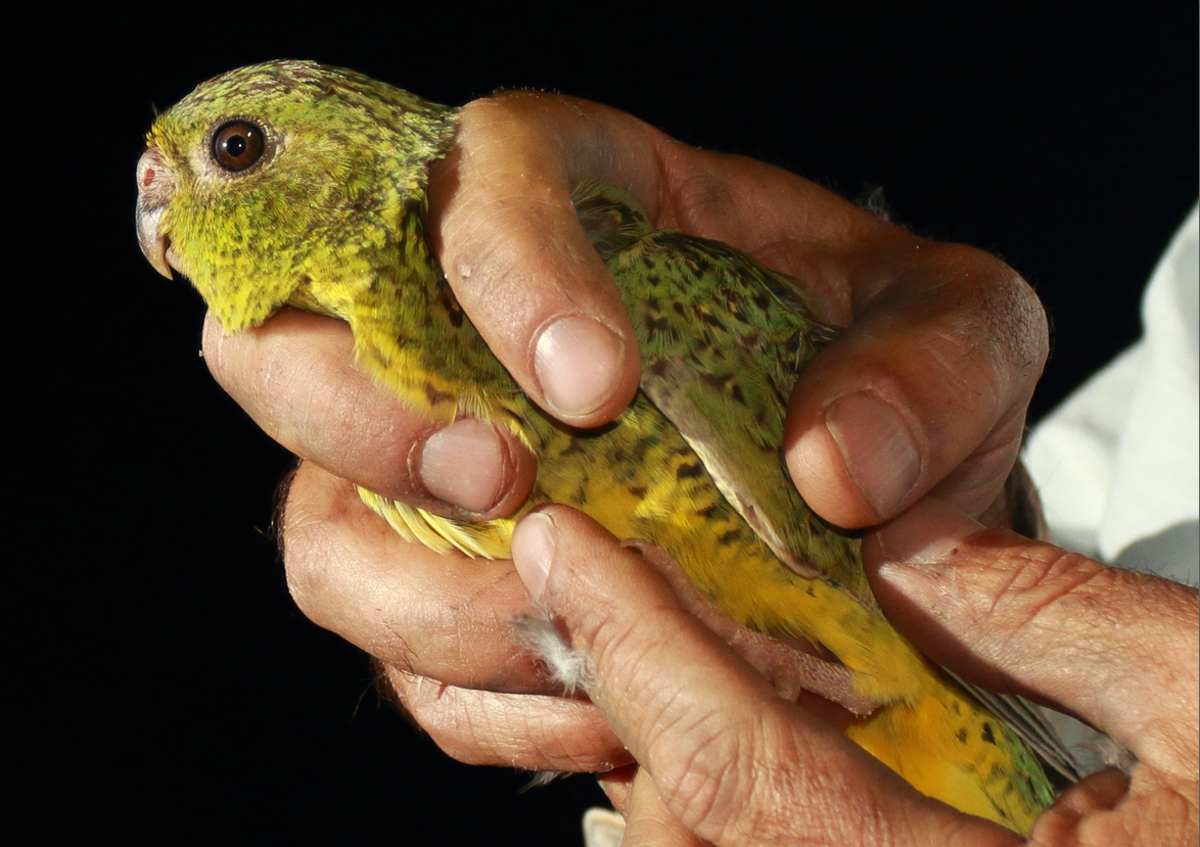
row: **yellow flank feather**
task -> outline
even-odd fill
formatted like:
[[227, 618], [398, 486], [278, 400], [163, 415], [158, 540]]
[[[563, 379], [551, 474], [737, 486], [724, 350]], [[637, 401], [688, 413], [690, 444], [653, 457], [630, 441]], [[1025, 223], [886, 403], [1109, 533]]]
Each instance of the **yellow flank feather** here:
[[[356, 360], [374, 379], [435, 422], [474, 417], [515, 432], [539, 457], [537, 481], [522, 511], [553, 501], [586, 511], [619, 537], [639, 537], [670, 551], [700, 590], [736, 621], [756, 630], [808, 639], [848, 671], [855, 701], [874, 705], [852, 721], [846, 735], [927, 795], [1026, 834], [1054, 794], [1038, 761], [1010, 727], [915, 650], [882, 616], [863, 575], [857, 538], [825, 525], [800, 499], [780, 458], [786, 402], [800, 370], [837, 332], [814, 317], [796, 281], [766, 269], [727, 245], [652, 228], [628, 197], [599, 185], [581, 185], [575, 198], [579, 219], [612, 273], [636, 327], [643, 361], [641, 392], [612, 425], [585, 431], [563, 426], [536, 408], [494, 358], [460, 308], [429, 248], [424, 231], [426, 167], [450, 148], [457, 112], [354, 73], [301, 62], [276, 62], [242, 69], [207, 82], [156, 121], [139, 167], [139, 238], [147, 256], [162, 272], [186, 272], [229, 332], [257, 324], [285, 304], [342, 317], [353, 328]], [[362, 490], [362, 499], [404, 536], [438, 550], [491, 558], [508, 558], [514, 519], [475, 524], [452, 521]]]

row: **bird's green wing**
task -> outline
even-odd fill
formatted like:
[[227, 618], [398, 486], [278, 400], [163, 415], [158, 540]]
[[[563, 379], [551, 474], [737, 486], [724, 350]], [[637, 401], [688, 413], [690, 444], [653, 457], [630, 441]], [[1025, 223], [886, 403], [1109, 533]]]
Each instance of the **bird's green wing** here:
[[604, 189], [588, 188], [576, 195], [580, 219], [616, 280], [637, 331], [643, 361], [641, 389], [682, 434], [726, 498], [782, 562], [802, 576], [821, 579], [843, 587], [870, 609], [877, 607], [861, 570], [857, 538], [828, 526], [805, 505], [789, 477], [781, 453], [788, 396], [802, 367], [837, 331], [814, 317], [793, 280], [765, 269], [744, 254], [724, 244], [665, 230], [654, 231], [628, 199]]

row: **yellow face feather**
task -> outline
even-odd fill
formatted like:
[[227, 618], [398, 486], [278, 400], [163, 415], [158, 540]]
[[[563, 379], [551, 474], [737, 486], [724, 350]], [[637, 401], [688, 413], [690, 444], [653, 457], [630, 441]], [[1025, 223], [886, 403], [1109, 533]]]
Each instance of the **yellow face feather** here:
[[[405, 402], [436, 421], [469, 415], [510, 429], [540, 457], [537, 481], [523, 511], [550, 500], [577, 506], [620, 537], [641, 537], [671, 552], [701, 591], [738, 622], [760, 630], [803, 637], [833, 654], [851, 680], [856, 698], [876, 706], [850, 723], [846, 734], [924, 793], [1026, 834], [1054, 794], [1037, 760], [1007, 726], [958, 684], [925, 660], [882, 616], [863, 576], [857, 538], [826, 526], [799, 498], [779, 457], [787, 399], [800, 369], [837, 333], [814, 317], [798, 284], [723, 244], [653, 229], [629, 198], [602, 186], [582, 186], [576, 196], [580, 219], [608, 266], [634, 322], [643, 359], [642, 391], [615, 424], [589, 433], [562, 426], [534, 407], [492, 355], [456, 302], [427, 243], [424, 229], [426, 168], [450, 149], [457, 112], [354, 73], [303, 62], [274, 62], [235, 71], [204, 84], [156, 121], [139, 167], [138, 236], [150, 262], [169, 276], [171, 266], [188, 276], [229, 332], [256, 325], [285, 303], [342, 317], [352, 325], [357, 362]], [[405, 536], [440, 550], [458, 549], [472, 556], [508, 557], [513, 519], [472, 524], [446, 520], [365, 491], [362, 498]]]
[[143, 198], [168, 173], [173, 183], [170, 199], [139, 205], [139, 220], [158, 211], [154, 231], [141, 239], [144, 246], [166, 238], [166, 258], [191, 279], [229, 332], [257, 324], [315, 280], [327, 286], [353, 285], [377, 263], [379, 252], [395, 248], [403, 217], [423, 205], [427, 165], [446, 151], [453, 133], [455, 112], [352, 72], [325, 68], [306, 62], [279, 62], [242, 69], [211, 80], [158, 119], [146, 138], [155, 163], [139, 170]]

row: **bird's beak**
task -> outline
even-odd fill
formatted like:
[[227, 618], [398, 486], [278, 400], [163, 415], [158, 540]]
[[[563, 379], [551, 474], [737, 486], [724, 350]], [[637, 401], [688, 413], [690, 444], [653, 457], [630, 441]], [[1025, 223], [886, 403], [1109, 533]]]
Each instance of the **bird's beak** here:
[[159, 231], [160, 220], [174, 192], [175, 178], [173, 170], [165, 164], [157, 147], [150, 147], [142, 154], [137, 166], [138, 199], [136, 209], [136, 221], [139, 244], [143, 253], [152, 266], [161, 274], [169, 279], [174, 278], [168, 259], [170, 239]]

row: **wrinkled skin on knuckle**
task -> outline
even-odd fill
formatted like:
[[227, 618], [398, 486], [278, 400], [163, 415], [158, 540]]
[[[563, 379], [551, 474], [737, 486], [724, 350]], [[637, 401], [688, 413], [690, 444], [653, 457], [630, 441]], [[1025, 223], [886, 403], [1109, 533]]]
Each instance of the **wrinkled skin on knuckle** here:
[[841, 843], [847, 839], [856, 840], [869, 830], [880, 838], [868, 838], [862, 843], [890, 843], [883, 836], [888, 828], [843, 811], [848, 808], [859, 808], [871, 790], [842, 773], [824, 771], [817, 756], [799, 740], [784, 708], [768, 702], [762, 709], [747, 708], [739, 719], [730, 720], [727, 713], [693, 718], [684, 726], [675, 726], [663, 741], [664, 748], [690, 750], [689, 755], [673, 762], [669, 770], [655, 775], [660, 794], [673, 814], [691, 830], [718, 844], [796, 843]]
[[[992, 530], [976, 533], [969, 540], [972, 558], [985, 567], [975, 570], [981, 596], [991, 598], [990, 604], [978, 604], [971, 630], [975, 651], [1018, 676], [1033, 673], [1042, 680], [1040, 694], [1073, 703], [1085, 718], [1109, 730], [1118, 740], [1155, 767], [1171, 767], [1179, 752], [1195, 749], [1196, 679], [1192, 671], [1197, 662], [1180, 661], [1182, 656], [1196, 657], [1195, 621], [1182, 622], [1174, 610], [1189, 607], [1193, 591], [1141, 573], [1106, 567], [1078, 554], [1024, 540], [1014, 544], [1012, 534]], [[1178, 668], [1187, 666], [1188, 679], [1180, 682]], [[994, 549], [995, 562], [986, 561]]]
[[[729, 842], [732, 834], [753, 830], [759, 811], [753, 804], [755, 800], [756, 763], [763, 747], [757, 735], [756, 720], [750, 719], [732, 722], [717, 713], [682, 725], [667, 726], [659, 739], [663, 758], [671, 766], [655, 773], [656, 783], [666, 805], [687, 828], [717, 842]], [[670, 754], [679, 749], [689, 750], [687, 757], [677, 758]]]
[[1027, 639], [1026, 631], [1033, 630], [1038, 638], [1057, 635], [1048, 646], [1061, 642], [1064, 605], [1082, 604], [1093, 605], [1093, 592], [1087, 591], [1087, 582], [1094, 580], [1105, 582], [1109, 579], [1101, 566], [1083, 556], [1046, 545], [1025, 544], [1013, 548], [1011, 535], [1006, 532], [988, 530], [970, 537], [972, 548], [986, 554], [995, 550], [996, 560], [988, 578], [987, 592], [994, 601], [976, 615], [987, 622], [981, 638], [993, 637], [992, 651], [1001, 654], [1006, 653], [1006, 644]]
[[[699, 234], [713, 229], [734, 228], [737, 224], [739, 199], [734, 186], [716, 176], [711, 169], [697, 166], [698, 152], [680, 142], [672, 140], [662, 148], [668, 155], [660, 169], [664, 177], [660, 182], [659, 209], [662, 226], [676, 227]], [[743, 248], [751, 251], [756, 245], [748, 241]], [[746, 238], [753, 238], [753, 233], [747, 233]]]
[[448, 755], [464, 763], [521, 768], [536, 771], [599, 772], [628, 763], [630, 759], [603, 722], [594, 706], [585, 702], [550, 696], [518, 695], [466, 689], [448, 685], [394, 668], [385, 668], [385, 680], [402, 710]]
[[1048, 353], [1048, 323], [1044, 308], [1033, 290], [1022, 277], [996, 257], [976, 248], [955, 244], [940, 244], [938, 262], [946, 271], [942, 283], [944, 300], [954, 305], [954, 314], [962, 323], [960, 329], [976, 347], [982, 342], [987, 344], [986, 353], [997, 363], [1008, 366], [996, 370], [1023, 374], [1032, 371], [1034, 379], [1040, 373]]
[[[846, 355], [857, 357], [856, 377], [901, 409], [913, 409], [916, 416], [910, 425], [920, 453], [927, 459], [924, 484], [951, 494], [956, 506], [977, 515], [993, 501], [1014, 460], [1024, 428], [1025, 409], [1045, 359], [1045, 321], [1040, 305], [1020, 277], [988, 254], [958, 245], [945, 245], [906, 237], [899, 246], [891, 242], [856, 272], [859, 288], [868, 289], [868, 298], [856, 304], [857, 326], [844, 340]], [[935, 472], [951, 476], [934, 478]]]
[[319, 599], [336, 590], [337, 579], [341, 575], [335, 564], [341, 559], [341, 549], [330, 536], [328, 530], [336, 522], [349, 520], [353, 510], [347, 507], [345, 496], [357, 497], [350, 484], [324, 473], [309, 463], [301, 463], [293, 473], [279, 517], [279, 543], [284, 562], [287, 585], [293, 600], [305, 615], [320, 625], [324, 606]]
[[481, 749], [475, 736], [471, 713], [455, 707], [452, 698], [443, 696], [449, 691], [449, 687], [415, 673], [410, 669], [378, 661], [379, 683], [388, 693], [390, 701], [410, 723], [427, 734], [445, 754], [467, 764], [488, 764], [492, 762]]
[[941, 496], [945, 492], [953, 492], [955, 505], [965, 513], [975, 516], [986, 526], [1011, 528], [1012, 509], [1017, 505], [1010, 502], [1003, 484], [1018, 457], [1023, 435], [1023, 425], [1004, 427], [995, 432], [981, 449], [966, 458], [948, 475], [929, 491], [934, 496]]
[[407, 551], [418, 557], [437, 557], [432, 552], [403, 543], [386, 523], [362, 504], [353, 485], [306, 463], [299, 469], [291, 487], [281, 523], [287, 583], [295, 603], [310, 620], [344, 638], [379, 659], [407, 670], [443, 676], [459, 685], [527, 690], [541, 685], [530, 659], [514, 642], [509, 618], [524, 607], [523, 595], [515, 590], [516, 575], [501, 564], [471, 571], [472, 579], [456, 580], [452, 557], [443, 563], [414, 559], [406, 567], [402, 557]]
[[[1098, 628], [1119, 635], [1130, 625], [1143, 625], [1162, 616], [1158, 601], [1158, 581], [1135, 572], [1113, 567], [1106, 567], [1082, 555], [1048, 545], [1023, 544], [1016, 555], [1009, 558], [1009, 587], [1012, 591], [999, 594], [996, 609], [1007, 607], [1015, 610], [1025, 619], [1017, 622], [1021, 626], [1036, 626], [1061, 632], [1065, 625], [1074, 624], [1087, 629]], [[1139, 652], [1148, 659], [1158, 651], [1158, 645], [1136, 640], [1122, 646]], [[1069, 614], [1071, 607], [1081, 608], [1086, 614]]]
[[1048, 354], [1048, 324], [1044, 309], [1030, 286], [1012, 269], [991, 254], [963, 245], [929, 241], [906, 236], [880, 237], [880, 245], [862, 263], [857, 275], [855, 311], [859, 316], [886, 309], [928, 328], [932, 352], [951, 374], [962, 371], [968, 384], [981, 379], [995, 381], [984, 389], [997, 396], [1028, 400]]

